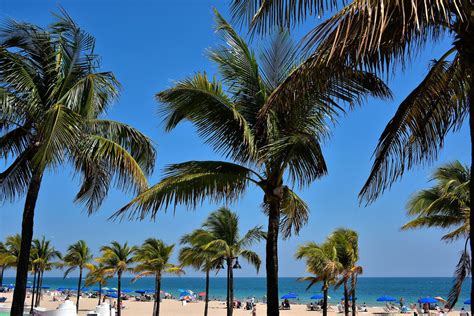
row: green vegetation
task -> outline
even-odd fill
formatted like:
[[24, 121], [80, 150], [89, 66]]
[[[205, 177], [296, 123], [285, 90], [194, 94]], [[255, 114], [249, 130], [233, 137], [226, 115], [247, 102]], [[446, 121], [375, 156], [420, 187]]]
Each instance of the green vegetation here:
[[169, 262], [174, 248], [174, 244], [170, 245], [167, 245], [161, 240], [149, 238], [140, 247], [135, 250], [135, 256], [133, 260], [138, 264], [132, 269], [137, 274], [134, 280], [142, 277], [151, 276], [155, 277], [155, 296], [153, 308], [153, 316], [159, 316], [160, 312], [160, 302], [161, 280], [164, 273], [179, 275], [185, 273], [180, 267]]
[[432, 178], [436, 183], [433, 187], [416, 192], [407, 205], [408, 215], [415, 218], [402, 226], [403, 230], [419, 228], [435, 228], [450, 229], [450, 231], [441, 238], [448, 242], [454, 241], [461, 238], [465, 240], [465, 246], [461, 254], [455, 273], [456, 280], [448, 298], [449, 306], [454, 307], [460, 295], [462, 283], [470, 273], [471, 265], [471, 257], [467, 249], [469, 239], [470, 225], [470, 188], [471, 170], [466, 166], [462, 165], [458, 160], [440, 167], [434, 171]]

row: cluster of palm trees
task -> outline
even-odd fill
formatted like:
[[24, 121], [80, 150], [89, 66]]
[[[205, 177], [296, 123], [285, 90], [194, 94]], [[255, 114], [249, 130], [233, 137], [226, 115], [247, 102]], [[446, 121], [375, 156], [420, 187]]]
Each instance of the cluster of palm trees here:
[[300, 278], [299, 281], [309, 281], [307, 289], [318, 283], [322, 283], [323, 301], [323, 316], [327, 316], [328, 300], [328, 289], [332, 284], [337, 288], [343, 285], [344, 291], [344, 307], [345, 315], [349, 315], [349, 300], [352, 300], [352, 315], [356, 315], [356, 288], [357, 278], [363, 271], [362, 267], [357, 265], [359, 258], [358, 235], [354, 230], [340, 228], [336, 230], [322, 243], [309, 242], [303, 245], [299, 246], [295, 254], [297, 259], [306, 259], [307, 271], [314, 276]]
[[[267, 236], [260, 226], [253, 227], [244, 234], [240, 235], [238, 215], [226, 208], [222, 207], [209, 215], [201, 227], [182, 237], [181, 242], [183, 246], [180, 250], [179, 255], [180, 265], [170, 263], [175, 244], [167, 245], [161, 240], [152, 238], [146, 239], [142, 245], [138, 247], [121, 244], [115, 241], [100, 248], [101, 255], [95, 258], [84, 240], [80, 240], [69, 246], [64, 255], [51, 246], [51, 242], [45, 238], [33, 240], [29, 271], [33, 275], [32, 298], [31, 309], [40, 304], [44, 273], [54, 268], [65, 269], [64, 278], [77, 269], [79, 273], [78, 278], [76, 307], [78, 311], [83, 285], [89, 286], [95, 284], [99, 286], [99, 304], [101, 300], [102, 288], [110, 278], [117, 276], [118, 307], [121, 303], [122, 276], [126, 273], [136, 274], [132, 282], [143, 277], [153, 277], [155, 282], [155, 296], [152, 315], [159, 316], [160, 304], [161, 281], [164, 274], [171, 274], [180, 275], [184, 273], [183, 267], [189, 266], [202, 271], [206, 273], [204, 315], [208, 314], [209, 280], [211, 271], [227, 270], [227, 314], [232, 316], [234, 295], [233, 276], [233, 270], [240, 268], [239, 257], [244, 258], [259, 271], [261, 260], [257, 253], [248, 248]], [[2, 270], [17, 267], [21, 243], [21, 236], [17, 234], [6, 238], [5, 243], [0, 242], [0, 263]], [[88, 272], [85, 277], [85, 284], [82, 283], [84, 270]], [[119, 308], [118, 314], [122, 313]]]
[[[118, 307], [121, 302], [121, 281], [124, 273], [135, 273], [136, 275], [133, 281], [144, 276], [154, 275], [157, 285], [155, 295], [155, 305], [159, 306], [159, 295], [160, 291], [159, 284], [162, 274], [167, 273], [179, 274], [183, 272], [181, 268], [169, 262], [174, 246], [166, 244], [158, 239], [148, 238], [140, 247], [130, 246], [126, 243], [122, 244], [114, 241], [100, 249], [101, 253], [100, 257], [94, 258], [90, 249], [84, 240], [80, 240], [69, 246], [64, 256], [52, 246], [50, 241], [43, 237], [41, 240], [33, 239], [31, 249], [31, 257], [29, 263], [29, 271], [33, 276], [31, 310], [40, 304], [44, 273], [53, 269], [66, 269], [64, 273], [65, 278], [73, 271], [77, 269], [79, 273], [78, 279], [76, 309], [79, 310], [83, 276], [84, 271], [88, 270], [84, 285], [89, 286], [95, 284], [99, 284], [99, 304], [101, 299], [101, 287], [105, 285], [110, 278], [117, 276]], [[2, 271], [8, 268], [18, 268], [19, 256], [21, 244], [21, 236], [17, 234], [7, 237], [5, 242], [0, 242], [0, 263]], [[153, 315], [158, 315], [159, 311], [154, 311]], [[0, 286], [2, 286], [2, 280], [0, 280]], [[117, 314], [121, 314], [120, 308]]]
[[[112, 73], [100, 71], [98, 57], [94, 52], [94, 38], [82, 29], [63, 11], [48, 28], [10, 21], [2, 25], [0, 43], [0, 158], [11, 162], [0, 175], [0, 199], [12, 201], [25, 197], [12, 315], [22, 315], [32, 247], [34, 213], [44, 173], [70, 162], [83, 181], [75, 201], [83, 204], [89, 213], [98, 209], [112, 186], [138, 195], [112, 217], [155, 218], [160, 210], [181, 203], [194, 208], [206, 199], [219, 203], [237, 201], [251, 185], [262, 191], [262, 210], [268, 217], [265, 264], [267, 285], [268, 315], [278, 315], [278, 240], [298, 233], [309, 217], [309, 208], [293, 189], [306, 187], [328, 172], [320, 145], [330, 137], [329, 128], [341, 112], [363, 102], [368, 96], [389, 99], [392, 92], [378, 76], [400, 64], [405, 65], [418, 50], [448, 34], [454, 35], [453, 46], [434, 61], [427, 76], [402, 103], [382, 134], [375, 153], [375, 164], [360, 194], [361, 199], [371, 203], [407, 170], [436, 157], [448, 132], [459, 129], [466, 117], [470, 118], [471, 139], [474, 135], [474, 23], [473, 5], [471, 1], [445, 0], [342, 1], [344, 8], [316, 26], [304, 39], [303, 45], [293, 46], [288, 30], [313, 14], [320, 16], [340, 8], [339, 1], [301, 0], [264, 1], [260, 0], [232, 0], [231, 10], [234, 20], [248, 26], [252, 32], [272, 34], [257, 53], [216, 10], [216, 30], [222, 36], [223, 44], [209, 51], [208, 57], [218, 66], [218, 76], [210, 78], [204, 73], [199, 73], [156, 95], [166, 129], [171, 130], [185, 120], [194, 124], [199, 134], [226, 161], [190, 161], [166, 166], [162, 180], [153, 186], [148, 187], [147, 176], [153, 172], [156, 154], [151, 140], [137, 130], [123, 123], [104, 119], [107, 110], [118, 95], [119, 84]], [[469, 207], [468, 241], [472, 252], [474, 241]], [[110, 255], [110, 260], [128, 266], [121, 258]], [[469, 182], [469, 196], [474, 190], [474, 185]], [[9, 262], [1, 265], [3, 271]]]

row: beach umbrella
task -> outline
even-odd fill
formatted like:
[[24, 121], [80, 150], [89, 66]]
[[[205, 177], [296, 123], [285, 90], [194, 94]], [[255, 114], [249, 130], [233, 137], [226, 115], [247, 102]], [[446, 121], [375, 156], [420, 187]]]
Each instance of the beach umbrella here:
[[438, 302], [435, 298], [427, 297], [423, 298], [419, 300], [418, 299], [418, 303], [427, 304], [433, 304]]
[[283, 299], [294, 299], [298, 298], [298, 295], [295, 293], [289, 293], [284, 295], [280, 298]]
[[113, 290], [108, 290], [105, 292], [110, 293], [117, 293], [117, 291], [112, 289]]
[[140, 289], [138, 290], [136, 290], [135, 293], [141, 294], [145, 294], [146, 292], [146, 290]]
[[123, 288], [125, 289], [121, 289], [121, 292], [128, 293], [132, 292], [132, 290], [128, 288]]
[[105, 291], [109, 290], [109, 288], [107, 287], [102, 287], [102, 290]]
[[92, 291], [97, 292], [101, 291], [101, 289], [97, 287], [96, 287], [92, 289]]
[[118, 298], [118, 294], [116, 293], [110, 293], [106, 295], [108, 296], [106, 297], [117, 298]]
[[117, 291], [119, 290], [116, 288], [112, 288], [112, 290]]
[[471, 304], [471, 300], [469, 299], [465, 301], [464, 304], [469, 305]]
[[375, 301], [382, 302], [392, 302], [397, 301], [397, 299], [393, 297], [385, 295], [380, 297]]
[[91, 290], [87, 287], [83, 287], [81, 290], [84, 292], [87, 292]]
[[206, 295], [206, 293], [204, 292], [200, 292], [199, 291], [198, 296], [203, 297], [207, 296]]
[[323, 299], [324, 297], [324, 295], [322, 294], [316, 294], [312, 296], [311, 295], [310, 299], [315, 299], [315, 300], [319, 299]]
[[445, 304], [449, 303], [446, 301], [448, 300], [446, 300], [443, 298], [439, 296], [433, 298], [435, 298], [435, 299]]

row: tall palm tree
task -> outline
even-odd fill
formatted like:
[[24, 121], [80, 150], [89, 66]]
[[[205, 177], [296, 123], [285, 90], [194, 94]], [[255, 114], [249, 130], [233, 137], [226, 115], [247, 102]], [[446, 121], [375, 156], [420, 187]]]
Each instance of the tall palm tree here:
[[238, 261], [239, 256], [244, 258], [255, 267], [258, 273], [261, 264], [261, 260], [257, 253], [248, 249], [250, 245], [263, 239], [265, 235], [260, 226], [253, 227], [242, 236], [240, 235], [239, 226], [239, 219], [237, 214], [224, 207], [222, 207], [210, 214], [195, 237], [208, 241], [202, 248], [207, 251], [208, 250], [215, 252], [215, 257], [220, 263], [218, 268], [224, 268], [222, 263], [226, 263], [227, 275], [227, 316], [232, 316], [233, 312], [234, 293], [233, 278], [233, 270], [241, 267]]
[[[362, 267], [356, 264], [359, 259], [358, 236], [357, 232], [350, 229], [342, 228], [337, 229], [329, 236], [328, 241], [333, 244], [337, 252], [338, 260], [342, 267], [341, 277], [339, 281], [336, 285], [336, 288], [343, 285], [344, 291], [345, 315], [349, 315], [349, 298], [352, 300], [352, 315], [355, 316], [356, 312], [356, 287], [358, 274], [359, 275], [363, 273]], [[349, 281], [350, 283], [350, 289], [349, 286]]]
[[0, 33], [0, 158], [11, 162], [0, 175], [0, 199], [12, 201], [25, 196], [22, 226], [22, 241], [11, 313], [21, 315], [23, 311], [33, 229], [34, 213], [44, 173], [69, 162], [82, 177], [82, 184], [75, 202], [83, 203], [89, 213], [96, 210], [107, 194], [112, 183], [123, 190], [132, 189], [136, 194], [147, 187], [146, 175], [153, 169], [155, 154], [151, 141], [138, 131], [122, 123], [101, 119], [118, 95], [119, 84], [111, 72], [101, 72], [99, 68], [99, 58], [94, 52], [94, 38], [79, 27], [64, 11], [47, 30], [29, 23], [10, 21], [3, 22]]
[[465, 279], [470, 273], [470, 265], [471, 257], [467, 248], [469, 239], [470, 223], [470, 193], [469, 189], [471, 174], [470, 168], [457, 161], [442, 166], [436, 169], [432, 176], [432, 180], [436, 181], [435, 185], [428, 189], [421, 190], [415, 193], [408, 202], [407, 209], [408, 216], [415, 217], [401, 227], [403, 230], [428, 227], [442, 228], [450, 231], [441, 238], [448, 242], [457, 240], [461, 238], [465, 240], [465, 246], [462, 252], [456, 269], [454, 285], [450, 292], [448, 301], [450, 307], [454, 307], [459, 297], [462, 284]]
[[127, 242], [121, 244], [116, 241], [112, 241], [110, 245], [101, 247], [102, 256], [97, 259], [99, 263], [103, 263], [106, 273], [114, 275], [117, 274], [117, 286], [118, 290], [117, 307], [118, 305], [117, 315], [121, 316], [121, 282], [123, 273], [129, 271], [133, 271], [131, 265], [134, 261], [134, 256], [136, 251], [136, 247], [130, 247]]
[[212, 241], [212, 236], [203, 233], [202, 229], [197, 229], [190, 233], [183, 236], [180, 241], [183, 246], [180, 250], [179, 255], [179, 259], [182, 266], [190, 266], [205, 273], [205, 293], [204, 316], [208, 316], [209, 295], [210, 285], [210, 272], [212, 269], [216, 269], [220, 261], [217, 257], [217, 252], [208, 248], [204, 249], [207, 244]]
[[[44, 235], [41, 240], [33, 239], [32, 244], [31, 259], [31, 263], [32, 269], [34, 273], [34, 281], [36, 278], [36, 285], [33, 281], [33, 288], [31, 309], [30, 313], [34, 312], [33, 311], [33, 306], [37, 306], [40, 305], [42, 294], [43, 279], [45, 271], [49, 271], [58, 266], [59, 262], [53, 260], [61, 259], [61, 253], [55, 249], [52, 245], [50, 240], [46, 240]], [[36, 291], [36, 297], [34, 296]]]
[[161, 280], [164, 273], [180, 275], [184, 273], [181, 267], [178, 266], [169, 262], [171, 258], [170, 258], [174, 249], [174, 244], [170, 245], [166, 245], [162, 240], [152, 238], [148, 238], [140, 247], [136, 249], [134, 260], [137, 264], [133, 270], [138, 275], [131, 281], [134, 281], [140, 278], [148, 276], [153, 276], [155, 279], [155, 293], [153, 309], [153, 316], [159, 316], [160, 312], [160, 304]]
[[0, 242], [0, 287], [4, 286], [3, 285], [3, 281], [4, 273], [5, 270], [12, 266], [12, 263], [14, 263], [14, 259], [13, 261], [11, 255], [9, 252], [7, 247], [4, 242]]
[[342, 266], [339, 260], [336, 246], [331, 242], [326, 242], [320, 245], [310, 241], [309, 243], [299, 246], [295, 254], [297, 259], [305, 259], [308, 272], [314, 275], [314, 276], [299, 278], [298, 281], [308, 281], [307, 291], [314, 285], [320, 282], [322, 283], [323, 299], [323, 316], [327, 316], [328, 298], [328, 290], [331, 285], [335, 285], [342, 270]]
[[[472, 1], [448, 0], [426, 0], [412, 1], [354, 0], [343, 2], [344, 7], [330, 18], [314, 27], [306, 37], [305, 48], [310, 57], [295, 70], [284, 86], [273, 97], [269, 109], [279, 105], [285, 107], [299, 104], [295, 100], [303, 97], [311, 78], [320, 76], [320, 70], [329, 64], [354, 65], [380, 72], [394, 70], [399, 65], [405, 66], [415, 56], [428, 45], [446, 39], [451, 40], [451, 46], [440, 56], [433, 56], [433, 62], [427, 75], [399, 106], [394, 116], [383, 131], [375, 152], [375, 161], [370, 174], [360, 194], [361, 199], [371, 203], [407, 171], [420, 164], [433, 161], [444, 144], [445, 137], [449, 132], [459, 130], [465, 118], [469, 117], [471, 149], [471, 172], [473, 172], [474, 154], [474, 75], [474, 18]], [[234, 14], [247, 22], [251, 20], [257, 30], [266, 31], [275, 26], [291, 26], [302, 21], [310, 15], [321, 15], [340, 6], [336, 0], [326, 2], [319, 0], [294, 1], [290, 0], [272, 1], [250, 0], [233, 0]], [[474, 232], [469, 231], [471, 254], [474, 249]], [[471, 300], [474, 300], [474, 279], [471, 279]], [[470, 195], [474, 193], [474, 183], [470, 183]], [[471, 271], [474, 267], [474, 262], [471, 262]], [[470, 221], [474, 220], [474, 216], [470, 216]]]
[[149, 215], [154, 218], [160, 209], [181, 203], [193, 208], [207, 198], [214, 202], [238, 200], [251, 184], [263, 192], [263, 210], [268, 216], [268, 234], [266, 242], [266, 259], [268, 315], [279, 315], [278, 278], [278, 238], [281, 229], [285, 238], [298, 231], [307, 221], [309, 211], [306, 204], [291, 188], [293, 184], [303, 188], [326, 173], [326, 166], [320, 145], [328, 133], [326, 123], [328, 117], [334, 118], [334, 112], [321, 110], [320, 104], [330, 103], [336, 106], [336, 100], [354, 105], [369, 95], [388, 97], [390, 92], [383, 82], [371, 74], [346, 68], [345, 77], [333, 78], [329, 71], [320, 78], [325, 84], [306, 92], [306, 99], [299, 103], [299, 111], [275, 111], [267, 112], [262, 124], [256, 124], [260, 116], [261, 109], [266, 108], [269, 96], [282, 84], [298, 63], [297, 52], [288, 34], [283, 32], [276, 34], [262, 50], [260, 60], [256, 59], [256, 54], [225, 20], [216, 12], [216, 29], [226, 42], [209, 53], [210, 59], [217, 64], [222, 82], [208, 78], [206, 74], [199, 73], [192, 77], [179, 82], [173, 87], [157, 94], [157, 98], [162, 104], [161, 110], [167, 130], [171, 130], [183, 121], [189, 121], [197, 127], [198, 132], [215, 150], [234, 161], [191, 161], [167, 166], [162, 180], [117, 212], [116, 216], [127, 214], [142, 219]]
[[76, 311], [79, 312], [79, 303], [81, 295], [81, 285], [84, 267], [88, 269], [90, 265], [90, 261], [92, 260], [93, 256], [89, 248], [84, 240], [80, 240], [75, 243], [69, 246], [67, 250], [66, 254], [63, 259], [63, 266], [68, 268], [67, 269], [64, 274], [64, 279], [73, 271], [77, 269], [79, 270], [78, 284], [77, 291]]
[[107, 280], [111, 277], [110, 273], [107, 273], [107, 271], [103, 263], [99, 263], [97, 264], [90, 264], [86, 266], [89, 271], [86, 276], [85, 281], [85, 286], [91, 286], [95, 284], [99, 285], [98, 305], [101, 305], [102, 291], [103, 286], [107, 284]]

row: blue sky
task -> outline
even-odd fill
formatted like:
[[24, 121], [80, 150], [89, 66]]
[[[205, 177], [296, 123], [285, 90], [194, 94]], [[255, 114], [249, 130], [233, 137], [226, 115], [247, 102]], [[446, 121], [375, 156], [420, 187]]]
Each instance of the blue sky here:
[[[160, 177], [160, 171], [165, 164], [192, 160], [220, 159], [196, 135], [192, 125], [183, 124], [170, 133], [165, 133], [158, 117], [154, 94], [172, 85], [173, 80], [179, 80], [198, 71], [214, 74], [216, 70], [205, 57], [205, 50], [219, 43], [219, 38], [214, 34], [212, 8], [216, 7], [224, 16], [228, 17], [227, 1], [219, 0], [105, 1], [84, 1], [4, 0], [0, 2], [0, 19], [9, 17], [46, 26], [52, 19], [51, 13], [61, 4], [80, 26], [96, 36], [96, 52], [102, 56], [102, 69], [113, 71], [123, 86], [121, 97], [110, 112], [110, 117], [135, 126], [154, 139], [158, 153], [157, 168], [149, 183], [156, 183]], [[426, 187], [433, 166], [425, 166], [408, 173], [375, 203], [368, 207], [359, 207], [357, 195], [369, 172], [372, 162], [371, 157], [379, 136], [400, 102], [426, 74], [430, 59], [439, 57], [450, 42], [446, 41], [429, 47], [408, 67], [407, 71], [390, 78], [389, 84], [395, 95], [394, 100], [386, 102], [370, 99], [362, 106], [342, 119], [334, 130], [332, 139], [323, 147], [330, 174], [300, 192], [311, 208], [311, 219], [299, 236], [280, 243], [280, 276], [299, 276], [304, 274], [304, 264], [293, 259], [293, 254], [297, 245], [307, 241], [321, 241], [336, 227], [350, 227], [360, 233], [360, 264], [364, 266], [365, 276], [452, 276], [461, 246], [457, 243], [447, 244], [440, 241], [442, 231], [432, 230], [400, 232], [399, 228], [406, 220], [404, 204], [414, 191]], [[68, 245], [79, 239], [85, 239], [96, 254], [100, 246], [114, 240], [138, 245], [147, 237], [158, 237], [172, 244], [184, 234], [198, 227], [210, 212], [220, 206], [205, 204], [192, 212], [181, 206], [161, 213], [155, 222], [109, 222], [106, 218], [133, 197], [117, 191], [112, 191], [100, 211], [88, 217], [78, 205], [71, 203], [79, 185], [68, 166], [49, 173], [44, 179], [37, 207], [35, 222], [35, 236], [51, 238], [59, 250], [64, 251]], [[266, 219], [259, 208], [262, 198], [260, 191], [252, 187], [243, 198], [231, 208], [239, 213], [243, 231], [259, 224], [266, 225]], [[469, 163], [468, 133], [465, 127], [458, 133], [449, 136], [435, 166], [456, 159]], [[14, 204], [3, 204], [0, 209], [0, 238], [19, 232], [23, 204], [22, 199]], [[254, 270], [244, 264], [236, 276], [255, 276]], [[295, 37], [300, 38], [309, 24], [294, 32]], [[254, 247], [263, 257], [264, 243]], [[199, 274], [189, 269], [188, 276], [194, 276]], [[6, 276], [12, 276], [14, 271], [9, 271]], [[1, 161], [0, 169], [6, 165]], [[62, 272], [52, 272], [52, 276]]]

